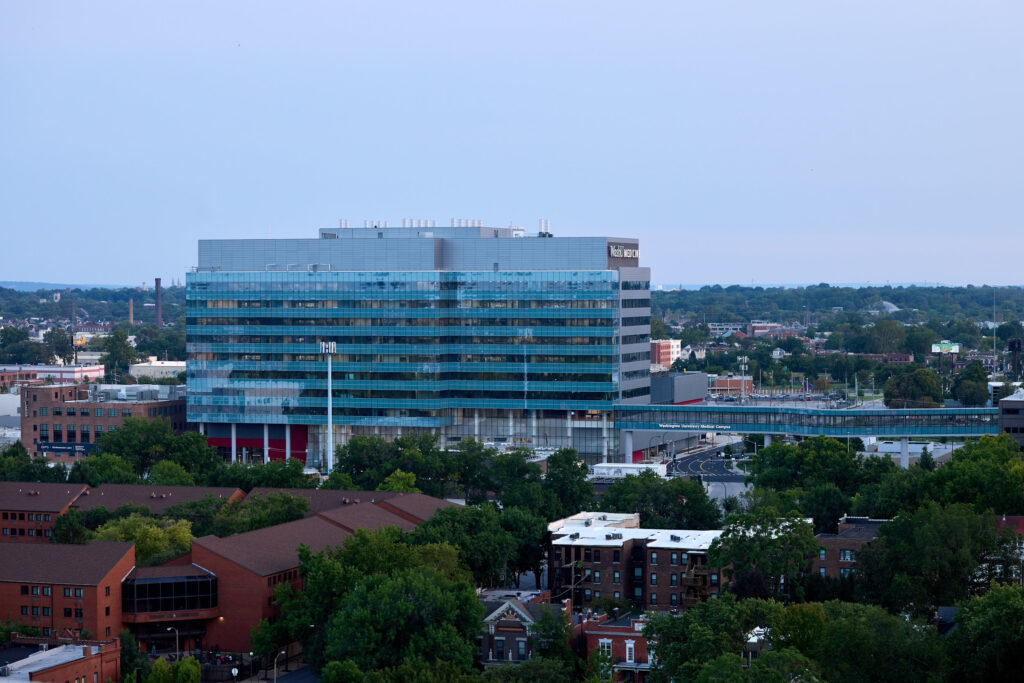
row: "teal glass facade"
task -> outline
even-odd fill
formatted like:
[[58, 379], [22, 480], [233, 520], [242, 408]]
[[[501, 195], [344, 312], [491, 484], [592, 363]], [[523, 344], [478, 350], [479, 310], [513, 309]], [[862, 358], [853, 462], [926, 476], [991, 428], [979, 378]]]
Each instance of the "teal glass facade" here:
[[[320, 344], [333, 342], [331, 396], [335, 444], [357, 433], [395, 436], [412, 431], [438, 432], [443, 444], [470, 436], [487, 442], [556, 447], [571, 445], [594, 459], [604, 459], [617, 448], [610, 414], [617, 401], [644, 402], [649, 396], [649, 271], [638, 267], [610, 265], [603, 238], [521, 238], [452, 228], [446, 235], [415, 240], [407, 229], [373, 231], [347, 231], [313, 240], [225, 240], [200, 243], [200, 266], [187, 275], [188, 419], [201, 425], [214, 444], [225, 446], [229, 427], [232, 458], [239, 444], [258, 451], [283, 438], [280, 426], [307, 425], [308, 453], [315, 461], [324, 444], [327, 415], [327, 363]], [[518, 269], [530, 262], [567, 269]]]

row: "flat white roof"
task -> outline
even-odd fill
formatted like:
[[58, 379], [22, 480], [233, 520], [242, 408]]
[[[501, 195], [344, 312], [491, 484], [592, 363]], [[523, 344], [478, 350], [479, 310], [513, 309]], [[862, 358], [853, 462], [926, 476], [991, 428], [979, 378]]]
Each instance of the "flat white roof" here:
[[41, 670], [68, 663], [84, 657], [83, 648], [88, 648], [93, 655], [99, 650], [94, 646], [70, 645], [63, 645], [58, 647], [39, 651], [21, 660], [8, 664], [9, 675], [4, 677], [4, 681], [17, 681], [21, 683], [29, 682], [31, 674]]
[[645, 540], [647, 547], [655, 549], [665, 549], [692, 552], [706, 552], [713, 541], [722, 534], [723, 530], [670, 530], [600, 527], [572, 528], [572, 533], [554, 540], [551, 544], [559, 546], [618, 547], [628, 540]]
[[583, 511], [572, 516], [549, 523], [548, 528], [549, 532], [556, 533], [563, 531], [568, 534], [570, 529], [574, 531], [579, 527], [595, 527], [599, 528], [606, 527], [639, 527], [639, 513], [620, 513]]

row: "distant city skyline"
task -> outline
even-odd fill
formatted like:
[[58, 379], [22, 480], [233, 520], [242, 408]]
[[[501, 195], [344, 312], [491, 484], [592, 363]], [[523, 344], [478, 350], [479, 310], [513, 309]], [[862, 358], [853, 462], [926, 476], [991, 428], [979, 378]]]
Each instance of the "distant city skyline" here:
[[788, 0], [767, 4], [661, 2], [371, 3], [186, 2], [163, 4], [10, 2], [0, 27], [0, 128], [0, 207], [6, 280], [139, 283], [182, 278], [196, 259], [199, 238], [308, 237], [343, 218], [360, 227], [365, 219], [426, 218], [445, 226], [454, 215], [536, 230], [539, 218], [549, 219], [554, 234], [635, 236], [655, 284], [860, 283], [1024, 284], [1018, 263], [1024, 236], [1020, 206], [1024, 63], [1024, 5], [993, 1], [947, 6], [915, 1], [870, 7]]

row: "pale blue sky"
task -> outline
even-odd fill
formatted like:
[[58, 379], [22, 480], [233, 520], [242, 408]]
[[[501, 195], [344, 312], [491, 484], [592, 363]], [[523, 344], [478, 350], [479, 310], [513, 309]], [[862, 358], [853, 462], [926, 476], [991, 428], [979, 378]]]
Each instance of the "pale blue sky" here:
[[345, 217], [360, 227], [365, 219], [428, 218], [446, 226], [451, 217], [483, 218], [487, 224], [535, 226], [543, 216], [560, 235], [604, 234], [640, 237], [643, 261], [661, 283], [922, 282], [1020, 284], [1024, 233], [1024, 3], [1013, 2], [444, 2], [6, 2], [0, 5], [0, 220], [5, 257], [0, 279], [127, 283], [180, 277], [196, 260], [197, 238], [309, 236]]

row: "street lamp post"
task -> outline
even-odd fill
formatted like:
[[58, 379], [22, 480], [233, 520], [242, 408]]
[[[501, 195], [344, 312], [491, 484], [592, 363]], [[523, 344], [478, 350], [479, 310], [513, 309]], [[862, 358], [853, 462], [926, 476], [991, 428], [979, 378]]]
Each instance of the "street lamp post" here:
[[172, 627], [168, 627], [167, 630], [168, 632], [173, 630], [175, 632], [176, 654], [176, 661], [180, 659], [180, 649], [179, 632], [178, 628]]
[[333, 402], [332, 379], [332, 356], [336, 351], [336, 342], [333, 341], [329, 342], [320, 342], [320, 349], [321, 355], [326, 355], [327, 359], [327, 450], [325, 464], [325, 473], [329, 476], [331, 472], [331, 467], [333, 455]]
[[277, 676], [278, 672], [277, 661], [280, 656], [285, 654], [285, 651], [279, 651], [275, 657], [274, 662], [274, 683], [277, 683]]

